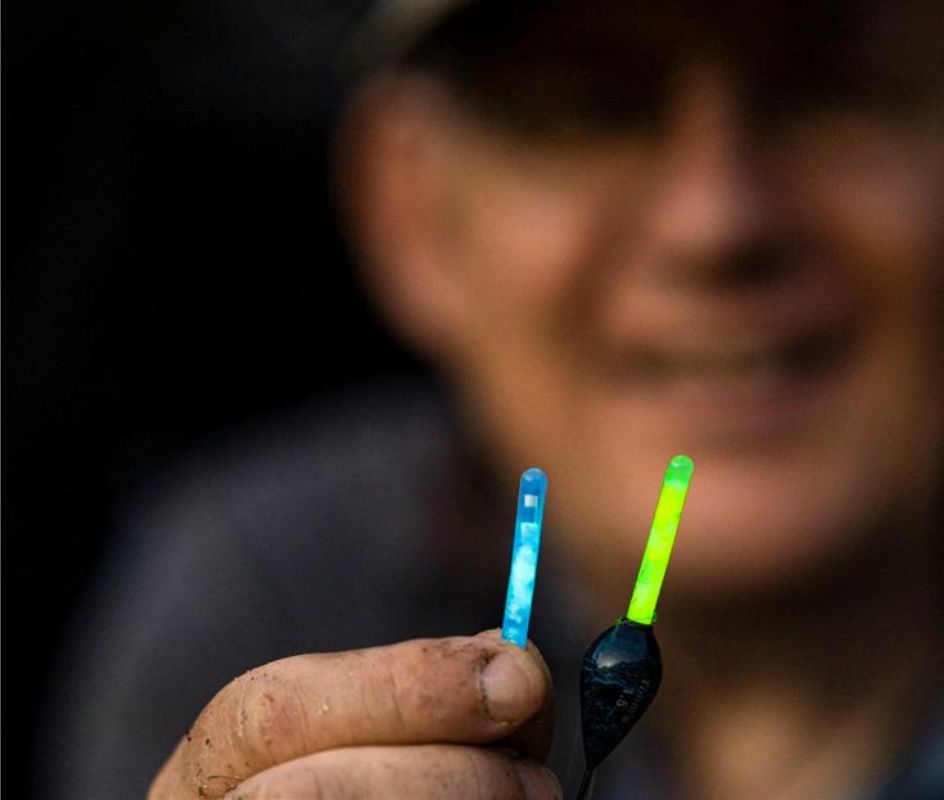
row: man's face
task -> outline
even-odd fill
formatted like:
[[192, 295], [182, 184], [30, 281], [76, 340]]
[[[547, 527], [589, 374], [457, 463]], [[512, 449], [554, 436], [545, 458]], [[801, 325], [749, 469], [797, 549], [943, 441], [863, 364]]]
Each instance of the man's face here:
[[544, 142], [501, 132], [462, 115], [443, 123], [446, 228], [440, 257], [463, 302], [448, 330], [445, 361], [470, 417], [508, 467], [542, 466], [549, 475], [549, 511], [591, 566], [619, 566], [628, 577], [635, 568], [667, 460], [678, 451], [691, 455], [697, 467], [672, 576], [683, 587], [770, 585], [830, 564], [927, 501], [941, 455], [941, 212], [944, 208], [939, 130], [923, 119], [827, 107], [782, 118], [760, 130], [743, 111], [736, 79], [707, 62], [679, 72], [659, 131]]

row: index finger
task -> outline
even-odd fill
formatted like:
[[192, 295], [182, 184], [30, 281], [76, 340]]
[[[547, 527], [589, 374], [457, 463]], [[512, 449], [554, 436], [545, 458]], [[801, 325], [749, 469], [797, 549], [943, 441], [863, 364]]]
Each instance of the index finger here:
[[[549, 703], [551, 679], [536, 654], [487, 634], [474, 637], [416, 640], [388, 646], [333, 654], [309, 654], [276, 661], [240, 676], [218, 693], [200, 715], [153, 784], [150, 797], [216, 798], [251, 775], [295, 758], [333, 748], [366, 745], [493, 742], [506, 738]], [[552, 733], [549, 719], [538, 725], [538, 749], [545, 749]]]

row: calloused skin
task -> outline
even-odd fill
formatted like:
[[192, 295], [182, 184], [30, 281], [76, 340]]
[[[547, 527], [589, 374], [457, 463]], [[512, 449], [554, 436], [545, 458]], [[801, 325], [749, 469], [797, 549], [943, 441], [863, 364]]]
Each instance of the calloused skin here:
[[414, 640], [393, 645], [339, 653], [302, 655], [279, 660], [244, 673], [221, 690], [205, 707], [155, 779], [148, 799], [227, 798], [238, 800], [281, 798], [461, 797], [488, 800], [532, 800], [562, 797], [554, 774], [541, 765], [549, 749], [553, 726], [550, 673], [533, 645], [526, 650], [502, 640], [498, 631], [487, 631], [477, 636]]

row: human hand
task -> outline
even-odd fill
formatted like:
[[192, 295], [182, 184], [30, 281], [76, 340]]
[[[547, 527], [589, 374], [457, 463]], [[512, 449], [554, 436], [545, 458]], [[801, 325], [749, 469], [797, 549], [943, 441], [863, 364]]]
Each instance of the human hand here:
[[541, 763], [550, 745], [553, 719], [550, 674], [535, 647], [525, 650], [502, 640], [496, 630], [471, 637], [415, 640], [387, 646], [339, 653], [303, 655], [276, 661], [245, 673], [223, 688], [206, 706], [151, 785], [148, 800], [299, 798], [465, 798], [529, 800], [561, 797], [558, 781]]

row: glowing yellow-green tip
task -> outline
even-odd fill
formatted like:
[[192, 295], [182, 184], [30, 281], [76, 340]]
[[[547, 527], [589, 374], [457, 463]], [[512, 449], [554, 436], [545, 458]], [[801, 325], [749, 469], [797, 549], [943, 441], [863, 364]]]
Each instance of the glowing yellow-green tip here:
[[655, 610], [674, 543], [694, 467], [692, 460], [686, 455], [677, 455], [671, 459], [666, 470], [644, 554], [627, 612], [627, 618], [640, 624], [651, 625], [655, 617]]

